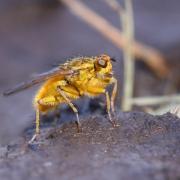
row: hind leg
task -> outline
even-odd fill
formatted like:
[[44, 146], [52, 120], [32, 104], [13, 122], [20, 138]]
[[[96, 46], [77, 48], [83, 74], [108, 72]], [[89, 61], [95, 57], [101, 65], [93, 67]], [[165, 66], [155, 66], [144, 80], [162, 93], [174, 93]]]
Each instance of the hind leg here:
[[[56, 102], [55, 98], [50, 96], [51, 97], [46, 97], [42, 99], [40, 99], [37, 103], [42, 106], [56, 107], [57, 106], [57, 102]], [[36, 124], [35, 133], [31, 139], [28, 143], [31, 144], [35, 141], [37, 137], [40, 133], [40, 112], [38, 108], [36, 110], [36, 122], [35, 122]]]
[[37, 137], [40, 133], [40, 116], [38, 108], [36, 111], [36, 128], [35, 133], [31, 139], [28, 143], [28, 144], [32, 144], [36, 139]]

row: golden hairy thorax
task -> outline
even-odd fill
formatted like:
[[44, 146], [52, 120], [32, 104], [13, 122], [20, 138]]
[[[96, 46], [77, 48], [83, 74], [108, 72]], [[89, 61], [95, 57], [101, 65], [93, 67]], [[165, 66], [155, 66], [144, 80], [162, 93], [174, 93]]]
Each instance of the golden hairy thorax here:
[[90, 97], [93, 97], [103, 93], [105, 93], [105, 89], [107, 85], [111, 84], [113, 82], [112, 65], [110, 59], [110, 57], [106, 55], [102, 55], [101, 58], [97, 57], [83, 57], [75, 58], [69, 61], [62, 65], [60, 65], [60, 69], [64, 71], [68, 70], [72, 70], [76, 71], [76, 73], [64, 76], [56, 76], [51, 78], [45, 82], [37, 93], [34, 99], [34, 106], [44, 113], [57, 107], [62, 103], [66, 103], [66, 101], [58, 91], [57, 89], [60, 88], [66, 95], [69, 100], [74, 100], [79, 98], [82, 96], [86, 95]]

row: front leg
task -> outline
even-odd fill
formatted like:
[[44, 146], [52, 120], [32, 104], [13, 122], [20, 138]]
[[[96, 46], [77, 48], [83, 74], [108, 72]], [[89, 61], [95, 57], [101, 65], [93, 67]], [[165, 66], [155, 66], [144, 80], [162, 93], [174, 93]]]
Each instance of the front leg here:
[[107, 111], [109, 118], [110, 123], [113, 125], [114, 128], [116, 125], [115, 121], [113, 120], [111, 114], [110, 110], [111, 106], [110, 101], [110, 97], [108, 91], [106, 91], [105, 95], [106, 93], [106, 104], [107, 108], [106, 106], [107, 110]]
[[114, 103], [117, 93], [117, 79], [115, 78], [113, 78], [114, 87], [113, 88], [111, 98], [111, 109], [114, 114], [115, 111]]

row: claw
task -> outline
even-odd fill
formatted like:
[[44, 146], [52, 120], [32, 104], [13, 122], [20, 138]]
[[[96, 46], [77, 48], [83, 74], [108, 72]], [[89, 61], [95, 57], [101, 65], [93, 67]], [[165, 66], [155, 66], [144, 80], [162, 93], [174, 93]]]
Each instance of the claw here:
[[37, 137], [40, 135], [36, 133], [36, 135], [35, 133], [29, 142], [28, 140], [28, 144], [33, 144], [33, 143], [37, 138]]
[[81, 125], [79, 121], [76, 121], [77, 128], [77, 132], [80, 133], [82, 133], [82, 129]]

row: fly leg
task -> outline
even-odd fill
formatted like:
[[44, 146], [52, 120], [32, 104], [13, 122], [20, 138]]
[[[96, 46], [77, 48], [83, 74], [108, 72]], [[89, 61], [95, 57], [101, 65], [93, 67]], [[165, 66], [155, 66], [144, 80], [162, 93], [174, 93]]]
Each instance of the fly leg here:
[[36, 139], [37, 137], [40, 133], [40, 114], [38, 108], [36, 111], [36, 123], [35, 121], [36, 125], [36, 128], [35, 133], [31, 139], [28, 143], [28, 144], [32, 144]]
[[111, 115], [110, 108], [111, 110], [110, 98], [109, 94], [106, 90], [106, 103], [107, 107], [105, 108], [107, 108], [107, 112], [109, 117], [109, 120], [113, 127], [117, 126], [116, 125], [115, 121], [113, 120]]
[[78, 110], [77, 109], [66, 95], [64, 91], [62, 90], [60, 86], [59, 87], [58, 85], [57, 90], [59, 93], [64, 99], [71, 108], [75, 114], [76, 116], [76, 121], [78, 132], [81, 132], [82, 131], [81, 124], [79, 119]]
[[117, 91], [117, 81], [114, 77], [113, 79], [114, 87], [113, 88], [111, 98], [111, 109], [113, 113], [115, 113], [114, 102], [116, 97]]
[[[35, 133], [31, 139], [28, 143], [31, 144], [36, 140], [40, 133], [40, 113], [38, 107], [36, 110], [36, 126]], [[56, 101], [54, 101], [54, 97], [49, 96], [51, 97], [46, 97], [42, 99], [40, 99], [37, 103], [43, 106], [48, 106], [55, 107], [56, 105]]]
[[[117, 93], [117, 79], [113, 78], [114, 87], [113, 88], [110, 102], [111, 106], [111, 109], [114, 116], [115, 114], [115, 110], [114, 103]], [[113, 121], [115, 126], [119, 126], [116, 122], [115, 120]]]

